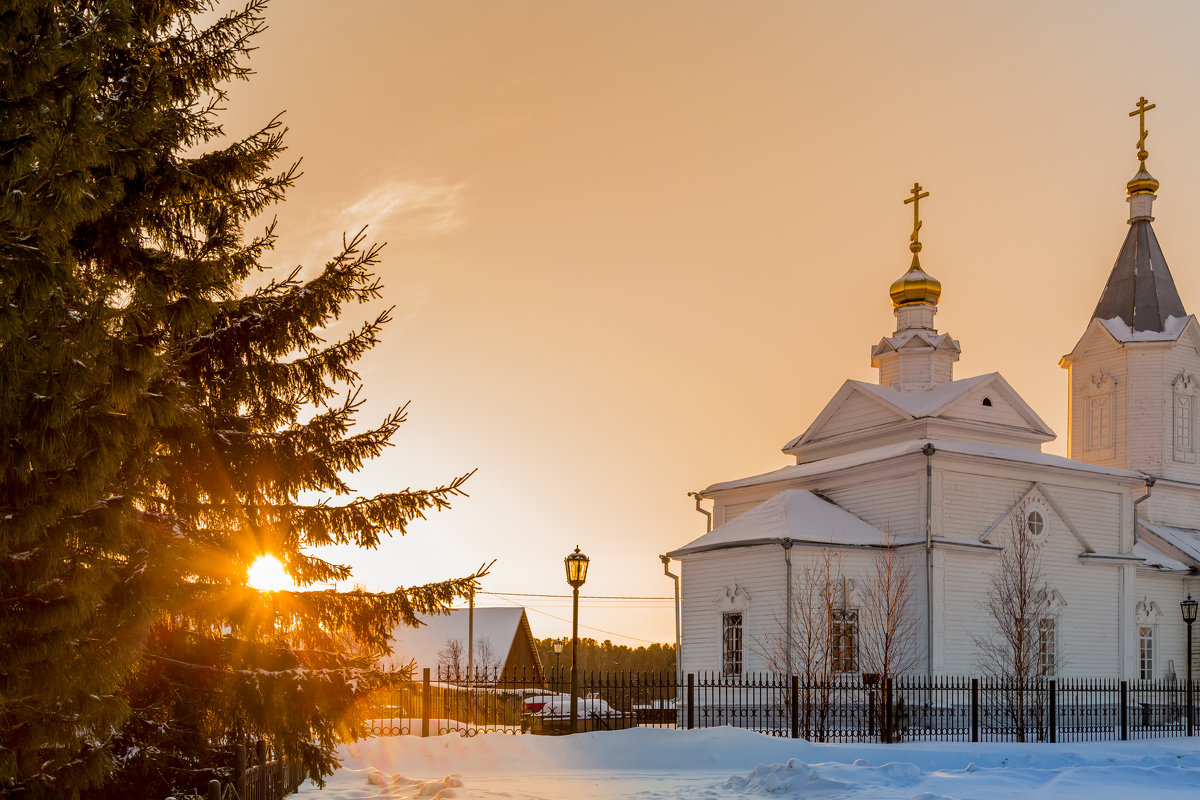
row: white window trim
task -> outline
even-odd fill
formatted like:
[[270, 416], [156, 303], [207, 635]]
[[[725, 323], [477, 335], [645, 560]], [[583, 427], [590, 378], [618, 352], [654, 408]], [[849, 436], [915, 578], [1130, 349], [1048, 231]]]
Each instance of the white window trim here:
[[[740, 675], [745, 674], [745, 640], [746, 622], [745, 611], [728, 611], [721, 614], [720, 648], [721, 674], [728, 675]], [[727, 645], [727, 637], [732, 627], [729, 622], [736, 616], [736, 634], [737, 638], [735, 656], [726, 660], [731, 652]], [[731, 663], [736, 659], [736, 664]]]
[[[857, 674], [861, 668], [860, 615], [858, 607], [850, 607], [836, 606], [830, 609], [831, 616], [829, 620], [830, 638], [830, 670], [837, 674]], [[833, 631], [835, 623], [834, 615], [841, 615], [841, 620], [836, 620], [844, 625], [847, 619], [853, 619], [853, 635], [851, 643], [850, 669], [836, 669], [834, 659], [834, 636]]]
[[1152, 680], [1154, 673], [1160, 672], [1160, 646], [1158, 624], [1163, 612], [1159, 604], [1145, 597], [1136, 604], [1135, 611], [1135, 624], [1137, 631], [1138, 674], [1140, 679], [1141, 671], [1140, 628], [1147, 627], [1151, 629], [1151, 636]]
[[[1018, 522], [1023, 532], [1034, 542], [1040, 544], [1046, 541], [1050, 533], [1052, 525], [1052, 518], [1047, 505], [1037, 497], [1033, 497], [1018, 506], [1018, 511], [1021, 516]], [[1035, 533], [1030, 524], [1030, 517], [1035, 513], [1040, 516], [1042, 523], [1040, 532]]]
[[[1082, 429], [1084, 449], [1087, 457], [1094, 459], [1115, 458], [1116, 450], [1116, 379], [1107, 372], [1101, 371], [1090, 379], [1085, 387], [1082, 408], [1083, 420]], [[1094, 445], [1093, 426], [1092, 401], [1101, 398], [1107, 399], [1107, 409], [1103, 421], [1106, 425], [1107, 437], [1102, 436]]]
[[[1038, 674], [1048, 677], [1056, 676], [1061, 667], [1061, 655], [1062, 651], [1060, 635], [1061, 627], [1059, 623], [1059, 618], [1055, 613], [1042, 618], [1039, 622], [1039, 629], [1036, 633], [1038, 668]], [[1049, 623], [1052, 645], [1050, 663], [1051, 669], [1043, 672], [1044, 660], [1043, 638], [1042, 634], [1046, 623]]]
[[[1137, 624], [1137, 643], [1138, 675], [1140, 680], [1153, 680], [1158, 670], [1158, 652], [1159, 648], [1157, 626], [1150, 622], [1142, 621]], [[1148, 678], [1143, 675], [1142, 664], [1142, 629], [1149, 630], [1150, 657], [1149, 674]]]
[[[1172, 382], [1171, 407], [1171, 436], [1173, 457], [1177, 462], [1196, 463], [1196, 379], [1194, 375], [1180, 373]], [[1188, 440], [1184, 443], [1180, 443], [1180, 426], [1179, 403], [1182, 398], [1187, 398], [1187, 406]]]

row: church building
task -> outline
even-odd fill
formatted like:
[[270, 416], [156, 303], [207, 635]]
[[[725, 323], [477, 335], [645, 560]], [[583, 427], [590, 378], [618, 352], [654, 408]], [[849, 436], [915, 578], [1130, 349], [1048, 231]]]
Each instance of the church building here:
[[994, 625], [984, 600], [1006, 545], [1025, 535], [1036, 545], [1046, 588], [1048, 616], [1034, 636], [1045, 675], [1183, 680], [1186, 632], [1179, 605], [1190, 593], [1200, 595], [1200, 471], [1197, 424], [1200, 326], [1181, 301], [1152, 226], [1152, 206], [1159, 183], [1147, 172], [1143, 99], [1138, 171], [1128, 183], [1128, 232], [1083, 335], [1061, 362], [1069, 381], [1068, 458], [1041, 452], [1055, 434], [999, 373], [954, 379], [960, 343], [934, 326], [942, 285], [920, 265], [920, 185], [913, 186], [912, 267], [889, 288], [897, 325], [870, 350], [879, 382], [846, 381], [807, 429], [782, 448], [796, 463], [769, 473], [713, 484], [698, 494], [713, 503], [710, 532], [668, 554], [681, 563], [681, 668], [684, 673], [780, 671], [770, 643], [780, 641], [791, 575], [793, 603], [821, 563], [837, 596], [826, 603], [832, 672], [869, 672], [859, 660], [859, 627], [880, 553], [891, 552], [911, 579], [907, 610], [916, 651], [907, 672], [963, 675], [980, 673], [979, 637]]

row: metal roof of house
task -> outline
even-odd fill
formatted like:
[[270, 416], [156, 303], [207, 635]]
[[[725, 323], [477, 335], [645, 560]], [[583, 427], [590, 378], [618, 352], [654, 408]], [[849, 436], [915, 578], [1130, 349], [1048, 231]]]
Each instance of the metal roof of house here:
[[[400, 667], [414, 660], [418, 668], [428, 667], [436, 670], [439, 660], [439, 652], [445, 648], [448, 640], [457, 639], [463, 644], [464, 660], [468, 638], [469, 609], [455, 609], [446, 615], [420, 615], [423, 626], [416, 628], [400, 626], [393, 633], [392, 654], [381, 661], [381, 665]], [[474, 612], [473, 632], [477, 645], [482, 640], [487, 640], [494, 655], [502, 665], [506, 662], [518, 630], [523, 626], [533, 640], [524, 608], [518, 607], [475, 607]]]

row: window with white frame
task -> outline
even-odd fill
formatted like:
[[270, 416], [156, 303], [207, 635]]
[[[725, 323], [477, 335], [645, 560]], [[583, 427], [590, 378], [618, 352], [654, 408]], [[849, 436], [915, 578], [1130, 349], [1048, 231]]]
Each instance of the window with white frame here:
[[1176, 461], [1195, 462], [1195, 377], [1181, 373], [1172, 383], [1172, 402], [1173, 454]]
[[743, 613], [726, 613], [722, 615], [722, 670], [724, 674], [738, 675], [742, 674], [743, 660]]
[[1107, 448], [1112, 446], [1111, 404], [1112, 396], [1107, 394], [1089, 398], [1087, 441], [1089, 450], [1097, 450]]
[[1175, 448], [1182, 451], [1192, 451], [1192, 396], [1179, 394], [1175, 398]]
[[1139, 678], [1143, 680], [1152, 680], [1154, 676], [1154, 627], [1149, 625], [1138, 625]]
[[1052, 618], [1039, 619], [1038, 634], [1038, 657], [1039, 675], [1054, 675], [1056, 667], [1056, 649], [1057, 645], [1056, 628], [1056, 620]]
[[1116, 424], [1116, 397], [1117, 379], [1112, 375], [1102, 370], [1090, 378], [1084, 387], [1081, 407], [1079, 411], [1082, 422], [1081, 428], [1078, 432], [1085, 451], [1093, 458], [1110, 458], [1115, 456]]
[[858, 609], [835, 608], [830, 610], [830, 648], [831, 670], [836, 673], [851, 673], [858, 672]]

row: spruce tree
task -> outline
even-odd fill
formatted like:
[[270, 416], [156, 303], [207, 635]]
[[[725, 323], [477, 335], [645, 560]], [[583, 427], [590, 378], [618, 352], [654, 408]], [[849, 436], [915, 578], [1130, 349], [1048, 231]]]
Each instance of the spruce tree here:
[[355, 709], [372, 690], [395, 678], [372, 666], [394, 626], [445, 608], [472, 589], [479, 575], [382, 593], [318, 591], [259, 593], [245, 585], [246, 568], [262, 554], [274, 554], [302, 586], [349, 577], [349, 569], [315, 554], [323, 544], [371, 546], [459, 494], [465, 475], [433, 489], [354, 498], [346, 477], [382, 451], [406, 416], [402, 407], [365, 431], [354, 428], [361, 403], [355, 363], [378, 342], [386, 311], [331, 343], [319, 335], [349, 307], [376, 299], [382, 290], [372, 273], [380, 251], [354, 236], [313, 278], [263, 276], [275, 238], [273, 227], [248, 238], [244, 228], [281, 199], [296, 177], [296, 166], [277, 168], [284, 137], [278, 119], [230, 143], [216, 118], [227, 80], [247, 77], [246, 57], [266, 4], [255, 0], [201, 28], [194, 23], [208, 1], [24, 2], [0, 13], [1, 70], [0, 234], [5, 262], [0, 279], [0, 417], [5, 442], [0, 500], [0, 793], [32, 797], [157, 797], [228, 775], [234, 747], [261, 738], [319, 779], [331, 772], [336, 741], [356, 734]]

